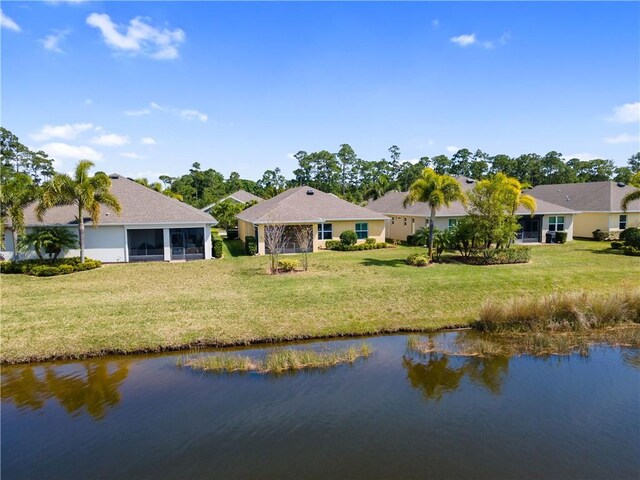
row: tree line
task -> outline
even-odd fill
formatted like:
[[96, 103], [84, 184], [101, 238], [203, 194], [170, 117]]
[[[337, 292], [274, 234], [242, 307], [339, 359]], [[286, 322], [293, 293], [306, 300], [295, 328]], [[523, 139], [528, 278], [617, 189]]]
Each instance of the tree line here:
[[512, 157], [504, 154], [490, 155], [480, 150], [461, 149], [451, 156], [443, 155], [424, 157], [412, 162], [400, 160], [400, 149], [395, 145], [389, 148], [389, 157], [374, 161], [360, 159], [349, 144], [342, 144], [336, 154], [325, 150], [313, 152], [300, 151], [294, 155], [298, 163], [291, 178], [286, 178], [278, 168], [268, 170], [256, 181], [241, 178], [237, 172], [232, 172], [228, 178], [214, 169], [202, 169], [200, 163], [194, 163], [188, 173], [178, 177], [160, 176], [165, 193], [179, 196], [187, 203], [199, 208], [212, 204], [224, 196], [241, 189], [265, 198], [270, 198], [291, 187], [306, 185], [334, 194], [354, 203], [362, 203], [370, 199], [376, 199], [393, 190], [406, 191], [419, 177], [424, 168], [431, 168], [438, 174], [456, 176], [461, 175], [481, 180], [499, 173], [518, 180], [524, 185], [534, 186], [544, 184], [593, 182], [611, 180], [628, 184], [633, 174], [640, 171], [640, 152], [631, 156], [625, 166], [616, 167], [613, 161], [604, 159], [582, 160], [575, 158], [565, 160], [561, 153], [553, 151], [543, 155], [532, 153]]

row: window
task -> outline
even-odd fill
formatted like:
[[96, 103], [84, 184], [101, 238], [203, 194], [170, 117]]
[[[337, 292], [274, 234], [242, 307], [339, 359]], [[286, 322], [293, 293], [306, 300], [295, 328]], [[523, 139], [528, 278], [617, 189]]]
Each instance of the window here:
[[625, 214], [621, 214], [619, 217], [619, 229], [622, 230], [626, 229], [627, 227], [627, 215]]
[[448, 228], [450, 229], [456, 226], [457, 225], [459, 220], [454, 218], [450, 218], [448, 221]]
[[404, 217], [404, 226], [407, 226], [407, 219], [408, 218]]
[[355, 226], [355, 231], [358, 239], [367, 239], [368, 237], [368, 223], [356, 223]]
[[564, 231], [564, 216], [551, 216], [553, 217], [549, 217], [549, 231]]
[[326, 223], [322, 224], [318, 224], [318, 240], [331, 240], [333, 236], [332, 235], [332, 224], [330, 223]]
[[391, 223], [392, 225], [395, 224], [395, 217], [391, 217]]

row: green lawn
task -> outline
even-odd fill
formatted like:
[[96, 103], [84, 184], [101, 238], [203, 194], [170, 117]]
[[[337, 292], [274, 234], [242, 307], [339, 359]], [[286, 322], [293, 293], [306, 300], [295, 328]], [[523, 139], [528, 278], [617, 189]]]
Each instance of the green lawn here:
[[237, 256], [238, 242], [225, 242], [225, 259], [172, 264], [160, 263], [108, 265], [100, 269], [52, 278], [5, 275], [1, 276], [2, 338], [1, 362], [12, 362], [93, 355], [115, 352], [153, 351], [201, 344], [222, 345], [263, 341], [409, 330], [428, 330], [467, 324], [476, 318], [480, 305], [488, 299], [505, 299], [522, 295], [538, 296], [559, 291], [608, 291], [637, 287], [640, 270], [640, 258], [613, 254], [608, 243], [577, 241], [568, 244], [533, 247], [531, 264], [483, 267], [455, 264], [440, 264], [425, 268], [408, 267], [402, 261], [418, 248], [402, 248], [355, 252], [322, 252], [310, 255], [310, 272], [276, 276], [266, 274], [267, 258]]

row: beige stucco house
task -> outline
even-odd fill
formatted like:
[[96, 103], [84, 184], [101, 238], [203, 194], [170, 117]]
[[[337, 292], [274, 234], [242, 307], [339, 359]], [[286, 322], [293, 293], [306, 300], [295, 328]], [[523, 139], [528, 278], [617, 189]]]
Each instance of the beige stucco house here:
[[621, 209], [621, 201], [625, 195], [636, 190], [634, 187], [620, 183], [608, 181], [584, 183], [541, 185], [526, 191], [538, 200], [543, 200], [574, 209], [580, 212], [574, 218], [574, 237], [592, 238], [592, 232], [598, 229], [609, 232], [612, 237], [618, 236], [619, 232], [629, 227], [640, 227], [640, 200], [631, 203], [626, 212]]
[[[425, 203], [416, 203], [405, 207], [403, 203], [408, 192], [391, 191], [382, 197], [367, 204], [367, 208], [383, 214], [390, 218], [386, 223], [387, 236], [393, 240], [406, 241], [408, 235], [413, 235], [419, 229], [427, 226], [431, 208]], [[572, 240], [574, 233], [574, 219], [578, 212], [566, 206], [559, 205], [537, 198], [537, 209], [533, 216], [527, 211], [521, 208], [517, 212], [520, 217], [522, 228], [518, 234], [518, 242], [544, 242], [547, 232], [563, 231], [567, 232], [567, 240]], [[441, 208], [436, 214], [435, 227], [440, 230], [445, 230], [451, 227], [468, 214], [464, 205], [459, 202], [454, 202], [448, 207]], [[463, 176], [455, 177], [465, 192], [473, 188], [476, 180]]]
[[[358, 242], [362, 243], [368, 238], [373, 238], [378, 242], [385, 242], [385, 226], [386, 216], [343, 200], [332, 194], [328, 194], [311, 187], [302, 186], [293, 188], [249, 208], [237, 215], [239, 236], [243, 242], [248, 235], [256, 237], [258, 248], [258, 254], [265, 254], [264, 230], [266, 225], [275, 224], [293, 227], [300, 225], [310, 225], [313, 230], [313, 252], [323, 249], [327, 240], [339, 240], [340, 234], [347, 230], [354, 230], [358, 237]], [[289, 234], [285, 251], [291, 253], [302, 251], [291, 234]]]

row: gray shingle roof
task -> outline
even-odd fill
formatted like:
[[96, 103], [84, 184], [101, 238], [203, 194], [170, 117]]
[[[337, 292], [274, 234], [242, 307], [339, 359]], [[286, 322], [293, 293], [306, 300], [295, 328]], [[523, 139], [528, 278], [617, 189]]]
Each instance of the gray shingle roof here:
[[[251, 207], [238, 214], [236, 218], [256, 224], [262, 224], [271, 222], [290, 223], [319, 223], [342, 220], [385, 220], [386, 217], [367, 208], [361, 207], [341, 199], [334, 195], [325, 193], [319, 190], [305, 186], [290, 189], [272, 198]], [[314, 192], [310, 196], [308, 192]]]
[[[111, 192], [117, 197], [122, 208], [120, 217], [106, 207], [101, 208], [100, 224], [108, 225], [202, 223], [215, 224], [216, 220], [212, 216], [197, 209], [187, 204], [162, 194], [119, 175], [110, 175], [112, 183]], [[55, 207], [47, 211], [42, 222], [38, 222], [34, 210], [35, 204], [25, 208], [25, 219], [27, 226], [50, 225], [62, 225], [77, 224], [76, 217], [77, 211], [75, 206], [63, 206]], [[89, 219], [85, 215], [85, 221], [91, 223]]]
[[264, 201], [264, 199], [251, 193], [241, 189], [233, 193], [226, 196], [218, 201], [206, 206], [200, 210], [204, 211], [208, 211], [219, 203], [224, 201], [228, 199], [232, 199], [240, 203], [248, 203], [253, 201], [258, 202]]
[[[408, 192], [401, 192], [393, 191], [386, 194], [382, 197], [367, 204], [367, 208], [386, 215], [409, 216], [430, 216], [430, 210], [427, 204], [421, 202], [409, 205], [405, 208], [402, 204]], [[562, 205], [558, 205], [542, 199], [536, 198], [537, 208], [535, 214], [547, 214], [578, 213], [571, 208]], [[448, 207], [444, 207], [437, 211], [437, 217], [442, 217], [463, 216], [467, 215], [467, 211], [462, 203], [458, 202], [454, 202]], [[473, 188], [475, 184], [474, 180], [463, 176], [455, 177], [461, 185], [463, 191], [467, 192]], [[530, 213], [523, 208], [519, 208], [516, 213], [519, 215], [526, 215]], [[531, 194], [531, 190], [525, 193]]]
[[[604, 181], [597, 182], [565, 184], [540, 185], [526, 191], [536, 198], [584, 212], [618, 212], [622, 210], [620, 206], [623, 196], [637, 189], [628, 185], [620, 186], [615, 182]], [[640, 211], [640, 200], [630, 203], [628, 210], [635, 212]]]

